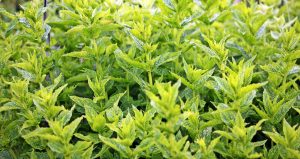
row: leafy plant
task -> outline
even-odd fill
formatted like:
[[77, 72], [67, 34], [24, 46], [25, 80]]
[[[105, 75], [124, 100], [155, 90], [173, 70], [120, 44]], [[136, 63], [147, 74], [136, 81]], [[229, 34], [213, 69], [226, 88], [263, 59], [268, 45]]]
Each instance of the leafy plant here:
[[64, 0], [53, 0], [45, 1], [33, 0], [22, 2], [17, 11], [12, 11], [11, 7], [5, 8], [8, 1], [0, 1], [0, 158], [14, 159], [19, 158], [65, 158], [69, 159], [86, 158], [185, 158], [189, 159], [224, 158], [262, 158], [266, 159], [287, 158], [300, 158], [299, 134], [300, 108], [300, 68], [299, 64], [300, 52], [300, 26], [299, 19], [300, 1], [292, 0], [246, 0], [242, 1], [232, 0]]

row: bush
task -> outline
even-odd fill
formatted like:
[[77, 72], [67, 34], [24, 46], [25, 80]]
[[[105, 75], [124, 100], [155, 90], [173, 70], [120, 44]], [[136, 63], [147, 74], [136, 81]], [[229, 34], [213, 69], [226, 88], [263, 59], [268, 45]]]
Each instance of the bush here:
[[230, 0], [123, 0], [52, 0], [45, 6], [40, 0], [34, 0], [22, 5], [21, 12], [12, 13], [0, 8], [0, 91], [0, 158], [140, 158], [194, 158], [198, 159], [225, 158], [262, 158], [266, 159], [289, 158], [300, 158], [300, 129], [297, 125], [300, 121], [300, 93], [299, 88], [300, 76], [300, 26], [299, 21], [300, 1], [263, 0], [259, 1], [250, 0], [241, 2]]

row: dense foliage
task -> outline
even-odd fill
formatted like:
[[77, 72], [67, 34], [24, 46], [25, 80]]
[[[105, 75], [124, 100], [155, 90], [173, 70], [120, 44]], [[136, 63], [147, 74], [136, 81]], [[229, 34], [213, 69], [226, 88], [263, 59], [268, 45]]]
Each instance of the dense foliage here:
[[[46, 8], [41, 0], [34, 0], [21, 5], [21, 11], [13, 13], [1, 8], [0, 13], [0, 158], [51, 158], [65, 158], [69, 159], [90, 158], [152, 158], [205, 159], [222, 158], [231, 159], [260, 158], [267, 159], [290, 158], [300, 158], [300, 93], [299, 89], [300, 77], [300, 22], [300, 0], [268, 0], [239, 2], [231, 0], [54, 0], [49, 2]], [[46, 12], [48, 16], [45, 22], [43, 17]]]

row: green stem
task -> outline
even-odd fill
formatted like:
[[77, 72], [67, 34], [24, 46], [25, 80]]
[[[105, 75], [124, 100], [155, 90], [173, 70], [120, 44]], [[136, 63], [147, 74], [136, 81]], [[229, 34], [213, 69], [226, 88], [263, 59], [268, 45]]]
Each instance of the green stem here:
[[[152, 72], [151, 68], [148, 72], [148, 77], [149, 83], [152, 87], [153, 83], [152, 76]], [[151, 61], [151, 55], [149, 52], [146, 57], [146, 62], [149, 63], [147, 62]]]
[[108, 95], [109, 94], [105, 93], [105, 100], [107, 103], [108, 99]]
[[149, 72], [148, 70], [148, 75], [149, 83], [152, 87], [153, 84], [152, 75], [151, 69]]
[[193, 91], [193, 98], [197, 97], [196, 96], [196, 93], [194, 89]]
[[130, 92], [129, 94], [130, 90], [129, 85], [126, 86], [127, 92], [126, 90], [127, 94], [127, 97], [129, 100], [130, 96]]
[[[128, 100], [130, 97], [130, 91], [129, 84], [127, 84], [126, 89], [127, 91], [126, 92]], [[126, 80], [129, 80], [128, 73], [126, 73]]]
[[17, 159], [17, 157], [13, 150], [10, 148], [9, 151], [10, 156], [14, 159]]
[[47, 151], [47, 155], [48, 155], [50, 159], [55, 159], [54, 154], [48, 147], [46, 150]]

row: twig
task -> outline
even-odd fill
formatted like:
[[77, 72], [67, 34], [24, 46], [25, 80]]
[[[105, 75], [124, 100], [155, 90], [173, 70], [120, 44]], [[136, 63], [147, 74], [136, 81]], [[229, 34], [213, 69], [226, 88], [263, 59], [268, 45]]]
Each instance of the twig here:
[[21, 10], [18, 0], [16, 0], [15, 3], [15, 8], [16, 12], [20, 11]]
[[[47, 12], [44, 12], [43, 18], [44, 22], [47, 18]], [[47, 0], [44, 0], [44, 7], [47, 7]]]
[[[43, 21], [45, 22], [47, 18], [47, 11], [45, 11], [43, 15]], [[46, 42], [48, 43], [46, 44], [50, 44], [50, 32], [47, 36]], [[48, 3], [47, 0], [44, 0], [44, 7], [47, 7], [48, 4], [46, 3]]]

